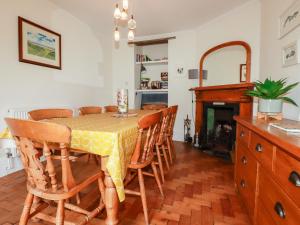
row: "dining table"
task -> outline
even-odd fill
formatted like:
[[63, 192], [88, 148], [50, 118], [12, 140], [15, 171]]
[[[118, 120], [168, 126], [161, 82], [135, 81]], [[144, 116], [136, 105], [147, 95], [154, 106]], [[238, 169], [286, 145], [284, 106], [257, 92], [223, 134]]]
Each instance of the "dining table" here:
[[107, 225], [113, 225], [118, 224], [118, 213], [120, 201], [121, 202], [125, 200], [124, 178], [125, 178], [127, 171], [127, 166], [133, 154], [138, 134], [138, 120], [145, 115], [153, 113], [153, 110], [137, 110], [129, 112], [128, 116], [120, 116], [115, 113], [92, 114], [83, 116], [68, 118], [57, 118], [46, 121], [68, 126], [71, 130], [71, 148], [74, 149], [101, 156], [101, 168], [104, 172], [105, 178], [104, 176], [105, 192], [104, 201], [107, 213], [107, 217], [105, 221]]

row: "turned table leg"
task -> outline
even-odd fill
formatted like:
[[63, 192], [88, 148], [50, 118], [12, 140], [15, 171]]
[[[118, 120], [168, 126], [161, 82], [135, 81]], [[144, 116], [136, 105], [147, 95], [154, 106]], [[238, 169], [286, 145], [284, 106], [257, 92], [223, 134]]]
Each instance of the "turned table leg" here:
[[116, 188], [111, 177], [106, 169], [106, 167], [105, 165], [107, 157], [101, 157], [101, 165], [105, 175], [104, 181], [105, 187], [105, 195], [104, 200], [105, 198], [105, 204], [107, 215], [107, 217], [105, 223], [108, 225], [114, 225], [118, 224], [118, 217], [119, 201], [117, 193]]

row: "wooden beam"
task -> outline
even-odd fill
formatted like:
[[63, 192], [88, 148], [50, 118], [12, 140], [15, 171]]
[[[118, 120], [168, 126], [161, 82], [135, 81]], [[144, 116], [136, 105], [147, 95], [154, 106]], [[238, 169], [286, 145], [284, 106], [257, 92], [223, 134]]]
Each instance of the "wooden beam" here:
[[158, 39], [147, 40], [139, 41], [132, 41], [127, 43], [130, 44], [135, 44], [137, 46], [155, 45], [158, 44], [167, 44], [170, 39], [176, 39], [176, 37], [174, 36], [172, 37], [170, 37]]

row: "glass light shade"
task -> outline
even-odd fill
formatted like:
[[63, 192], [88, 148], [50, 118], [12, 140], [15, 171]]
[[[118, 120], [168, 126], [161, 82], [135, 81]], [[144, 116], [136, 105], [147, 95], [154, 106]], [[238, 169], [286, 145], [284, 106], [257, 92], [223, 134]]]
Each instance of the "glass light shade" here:
[[135, 37], [134, 31], [133, 30], [129, 30], [128, 35], [128, 39], [129, 41], [133, 41]]
[[128, 22], [128, 27], [131, 31], [132, 30], [136, 29], [136, 22], [133, 17], [133, 15], [132, 15], [130, 20]]
[[116, 19], [120, 19], [121, 17], [121, 12], [118, 6], [118, 4], [116, 4], [116, 7], [114, 13], [114, 18]]
[[123, 0], [123, 9], [128, 10], [129, 6], [129, 4], [128, 0]]
[[121, 15], [121, 20], [127, 20], [128, 19], [128, 15], [125, 9], [123, 9]]
[[117, 27], [114, 32], [114, 38], [116, 42], [119, 42], [120, 38], [120, 33]]

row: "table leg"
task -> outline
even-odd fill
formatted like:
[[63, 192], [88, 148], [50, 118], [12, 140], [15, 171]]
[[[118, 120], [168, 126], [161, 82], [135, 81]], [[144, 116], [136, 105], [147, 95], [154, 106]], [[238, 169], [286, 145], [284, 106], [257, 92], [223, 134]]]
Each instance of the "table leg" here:
[[115, 185], [111, 177], [106, 169], [105, 164], [107, 157], [102, 157], [101, 160], [101, 165], [105, 175], [104, 181], [105, 187], [105, 195], [104, 200], [105, 198], [105, 204], [107, 215], [107, 217], [105, 223], [108, 225], [114, 225], [118, 224], [118, 215], [119, 205], [119, 201]]

